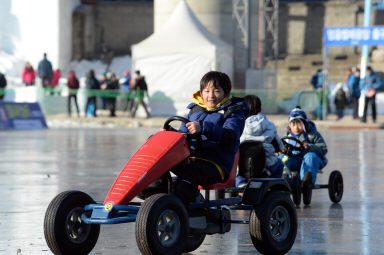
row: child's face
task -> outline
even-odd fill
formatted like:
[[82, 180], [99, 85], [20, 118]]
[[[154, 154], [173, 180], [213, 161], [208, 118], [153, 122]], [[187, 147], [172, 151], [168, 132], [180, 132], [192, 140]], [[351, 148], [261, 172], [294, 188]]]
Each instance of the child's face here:
[[224, 99], [224, 90], [220, 87], [215, 88], [212, 82], [209, 82], [207, 86], [201, 91], [201, 96], [206, 106], [210, 108], [213, 108]]
[[302, 122], [298, 120], [294, 120], [289, 123], [289, 127], [292, 133], [296, 135], [298, 135], [302, 133], [303, 131], [304, 133], [304, 126]]

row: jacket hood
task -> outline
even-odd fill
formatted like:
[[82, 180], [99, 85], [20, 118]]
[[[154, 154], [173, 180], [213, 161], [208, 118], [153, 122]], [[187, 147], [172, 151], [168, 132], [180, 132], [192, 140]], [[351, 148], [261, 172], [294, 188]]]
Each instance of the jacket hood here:
[[290, 113], [288, 121], [288, 123], [292, 122], [294, 120], [299, 120], [303, 123], [306, 133], [309, 129], [309, 121], [306, 114], [301, 108], [300, 106], [296, 106]]
[[209, 111], [209, 110], [213, 110], [219, 108], [223, 105], [229, 100], [233, 97], [230, 95], [226, 97], [219, 103], [214, 108], [210, 108], [207, 106], [205, 104], [202, 97], [201, 96], [200, 90], [196, 92], [195, 92], [192, 97], [192, 102], [204, 108]]

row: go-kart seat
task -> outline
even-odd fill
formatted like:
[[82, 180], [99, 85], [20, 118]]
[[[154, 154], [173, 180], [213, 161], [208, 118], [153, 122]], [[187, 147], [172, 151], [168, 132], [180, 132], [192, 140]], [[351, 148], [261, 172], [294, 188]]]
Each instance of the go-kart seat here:
[[201, 189], [208, 190], [222, 189], [226, 188], [233, 187], [235, 183], [236, 175], [237, 171], [237, 167], [239, 159], [240, 152], [238, 151], [237, 151], [232, 169], [230, 173], [224, 181], [222, 182], [217, 183], [205, 186]]
[[241, 143], [240, 147], [239, 170], [239, 175], [247, 179], [256, 178], [263, 178], [268, 176], [265, 170], [266, 163], [266, 159], [264, 148], [262, 142], [256, 141], [248, 141]]

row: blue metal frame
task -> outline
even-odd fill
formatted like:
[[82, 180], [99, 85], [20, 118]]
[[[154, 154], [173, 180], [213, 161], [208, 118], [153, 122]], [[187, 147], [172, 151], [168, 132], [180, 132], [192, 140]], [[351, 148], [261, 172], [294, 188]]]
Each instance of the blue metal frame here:
[[130, 222], [135, 222], [137, 214], [140, 208], [139, 206], [123, 205], [113, 205], [111, 209], [106, 210], [106, 206], [102, 204], [89, 204], [84, 207], [85, 212], [81, 215], [82, 220], [87, 224], [114, 224]]

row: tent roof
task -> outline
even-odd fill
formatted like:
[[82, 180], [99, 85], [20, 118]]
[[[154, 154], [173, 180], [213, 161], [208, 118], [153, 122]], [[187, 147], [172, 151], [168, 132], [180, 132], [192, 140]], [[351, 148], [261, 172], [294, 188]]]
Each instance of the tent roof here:
[[208, 31], [200, 22], [192, 12], [185, 0], [181, 0], [171, 16], [161, 29], [141, 42], [132, 46], [132, 58], [135, 59], [151, 56], [162, 55], [172, 53], [190, 53], [205, 56], [209, 58], [215, 57], [217, 48], [226, 48], [232, 52], [232, 47]]

